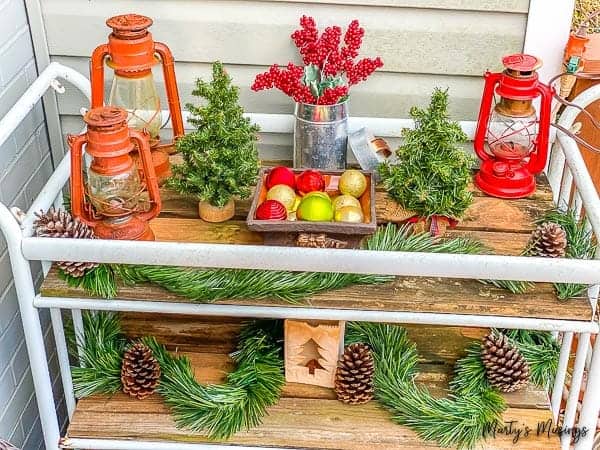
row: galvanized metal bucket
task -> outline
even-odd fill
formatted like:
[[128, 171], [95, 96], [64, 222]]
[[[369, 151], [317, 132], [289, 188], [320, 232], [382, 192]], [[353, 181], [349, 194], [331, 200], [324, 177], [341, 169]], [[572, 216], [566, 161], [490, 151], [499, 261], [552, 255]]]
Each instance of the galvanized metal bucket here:
[[348, 101], [333, 105], [315, 105], [300, 103], [295, 104], [294, 149], [294, 168], [341, 169], [346, 169], [346, 159], [348, 135]]

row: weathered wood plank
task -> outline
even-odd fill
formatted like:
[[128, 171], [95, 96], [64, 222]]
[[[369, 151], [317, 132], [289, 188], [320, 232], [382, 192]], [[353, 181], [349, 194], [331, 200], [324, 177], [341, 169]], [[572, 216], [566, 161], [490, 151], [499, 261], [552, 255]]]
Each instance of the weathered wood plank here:
[[[538, 219], [547, 211], [552, 208], [552, 196], [551, 191], [545, 179], [539, 179], [537, 192], [526, 199], [507, 200], [486, 196], [472, 186], [475, 197], [473, 203], [457, 226], [458, 230], [501, 232], [522, 233], [529, 233], [534, 227], [533, 222]], [[198, 219], [197, 202], [193, 197], [183, 196], [167, 189], [161, 189], [162, 210], [161, 217]], [[390, 215], [390, 200], [386, 192], [380, 186], [376, 193], [376, 212], [379, 223], [384, 223], [393, 219], [393, 215]], [[251, 199], [236, 201], [236, 218], [244, 221], [249, 210]]]
[[[484, 285], [475, 280], [407, 277], [399, 277], [393, 282], [377, 286], [354, 286], [315, 295], [295, 304], [289, 304], [270, 299], [260, 300], [225, 300], [217, 303], [222, 304], [249, 305], [276, 305], [293, 307], [332, 308], [384, 311], [411, 311], [460, 314], [497, 315], [512, 317], [555, 318], [589, 321], [592, 317], [591, 309], [587, 299], [571, 299], [567, 308], [555, 296], [551, 284], [539, 283], [535, 289], [524, 294], [516, 295], [504, 290]], [[135, 286], [119, 286], [119, 299], [189, 302], [189, 300], [173, 294], [157, 286], [140, 284]], [[86, 293], [81, 289], [68, 287], [53, 269], [49, 274], [42, 287], [43, 296], [86, 297]]]
[[[251, 430], [238, 433], [228, 440], [228, 444], [249, 445], [274, 445], [289, 448], [317, 449], [356, 450], [370, 449], [383, 450], [426, 448], [438, 448], [434, 444], [422, 441], [408, 428], [394, 424], [387, 413], [374, 402], [360, 406], [349, 406], [335, 400], [320, 400], [296, 398], [282, 398], [279, 403], [271, 408], [262, 425]], [[68, 436], [82, 438], [101, 438], [112, 437], [126, 439], [163, 440], [187, 442], [206, 442], [205, 438], [176, 428], [165, 406], [157, 396], [140, 401], [130, 399], [121, 394], [110, 397], [93, 396], [80, 401], [69, 427]], [[537, 449], [558, 448], [558, 439], [554, 437], [537, 436], [533, 433], [527, 438], [522, 438], [513, 448], [511, 436], [498, 435], [495, 439], [490, 439], [480, 447], [488, 450], [514, 448]], [[549, 419], [549, 411], [542, 410], [509, 408], [504, 414], [505, 420], [515, 420], [534, 429], [538, 422]]]
[[[156, 337], [158, 341], [172, 348], [182, 351], [202, 353], [228, 353], [233, 351], [240, 331], [243, 324], [247, 319], [185, 315], [156, 315], [126, 312], [120, 314], [120, 320], [124, 333], [132, 339], [150, 335]], [[411, 340], [415, 342], [419, 350], [420, 362], [426, 364], [451, 365], [463, 355], [465, 347], [472, 342], [481, 339], [488, 330], [484, 328], [468, 328], [445, 326], [427, 326], [407, 324], [403, 326], [407, 331]]]
[[[232, 220], [223, 224], [211, 224], [198, 219], [184, 219], [160, 217], [152, 221], [151, 226], [158, 241], [182, 242], [181, 235], [185, 242], [198, 243], [249, 244], [259, 245], [263, 243], [263, 236], [259, 233], [248, 230], [244, 220]], [[447, 230], [447, 237], [470, 237], [483, 243], [496, 254], [511, 255], [519, 255], [525, 247], [529, 238], [529, 234], [519, 233], [493, 232], [456, 229]]]

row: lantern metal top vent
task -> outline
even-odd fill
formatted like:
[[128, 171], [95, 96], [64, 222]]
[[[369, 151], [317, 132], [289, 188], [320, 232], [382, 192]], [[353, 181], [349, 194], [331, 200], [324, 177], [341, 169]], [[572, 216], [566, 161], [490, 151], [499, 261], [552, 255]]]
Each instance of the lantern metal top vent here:
[[[485, 83], [474, 142], [475, 151], [482, 161], [480, 169], [475, 178], [475, 183], [481, 190], [490, 195], [503, 198], [519, 198], [527, 196], [535, 191], [535, 175], [541, 172], [545, 167], [548, 151], [553, 88], [540, 82], [536, 71], [541, 65], [541, 61], [532, 55], [515, 54], [503, 58], [504, 71], [499, 73], [485, 72]], [[538, 117], [532, 101], [540, 96], [540, 113]]]
[[[83, 117], [88, 127], [86, 133], [76, 136], [69, 136], [71, 164], [71, 207], [73, 215], [94, 228], [95, 235], [104, 239], [154, 240], [154, 236], [147, 222], [158, 215], [161, 205], [158, 185], [151, 157], [148, 134], [131, 129], [127, 126], [127, 112], [117, 107], [106, 106], [92, 109]], [[83, 169], [83, 144], [87, 144], [85, 152], [93, 158], [84, 178]], [[138, 152], [141, 163], [141, 171], [130, 155], [135, 148]]]
[[[106, 23], [113, 31], [108, 37], [108, 42], [97, 47], [92, 54], [90, 74], [92, 89], [91, 107], [96, 108], [104, 105], [104, 63], [115, 71], [109, 98], [107, 104], [125, 109], [128, 114], [128, 124], [139, 131], [145, 130], [149, 131], [152, 148], [159, 145], [159, 133], [162, 123], [160, 102], [152, 72], [152, 67], [162, 62], [164, 80], [174, 137], [174, 140], [184, 134], [183, 124], [179, 96], [174, 69], [174, 59], [170, 50], [165, 44], [154, 41], [148, 29], [153, 23], [152, 19], [138, 14], [126, 14], [109, 18]], [[171, 147], [170, 143], [163, 147]]]

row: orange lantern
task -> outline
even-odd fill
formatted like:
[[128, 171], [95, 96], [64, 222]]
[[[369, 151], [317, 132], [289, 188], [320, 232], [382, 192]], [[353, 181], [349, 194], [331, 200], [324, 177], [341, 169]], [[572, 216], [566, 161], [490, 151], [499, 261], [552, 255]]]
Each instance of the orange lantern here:
[[[73, 215], [94, 228], [95, 235], [102, 239], [154, 240], [154, 235], [147, 222], [159, 214], [161, 205], [157, 180], [152, 162], [148, 133], [130, 129], [127, 124], [127, 112], [120, 108], [108, 106], [91, 109], [83, 119], [87, 125], [87, 132], [78, 136], [68, 136], [71, 149], [71, 209]], [[84, 178], [83, 169], [83, 144], [87, 144], [86, 152], [92, 159]], [[141, 171], [135, 164], [131, 154], [136, 148], [139, 153]]]
[[[92, 54], [90, 73], [92, 95], [91, 100], [91, 108], [107, 105], [120, 107], [127, 111], [129, 126], [139, 131], [147, 130], [150, 135], [150, 142], [153, 149], [160, 148], [169, 154], [173, 152], [172, 142], [161, 145], [159, 134], [162, 123], [160, 100], [151, 68], [161, 62], [166, 93], [173, 130], [173, 141], [184, 134], [183, 122], [177, 85], [174, 68], [174, 58], [168, 47], [163, 43], [155, 42], [148, 29], [153, 23], [152, 19], [138, 14], [126, 14], [109, 18], [106, 23], [113, 31], [108, 37], [108, 43], [98, 46]], [[160, 178], [168, 177], [169, 167], [168, 158], [163, 154], [153, 154], [155, 168]], [[104, 101], [104, 63], [115, 71], [108, 101]]]

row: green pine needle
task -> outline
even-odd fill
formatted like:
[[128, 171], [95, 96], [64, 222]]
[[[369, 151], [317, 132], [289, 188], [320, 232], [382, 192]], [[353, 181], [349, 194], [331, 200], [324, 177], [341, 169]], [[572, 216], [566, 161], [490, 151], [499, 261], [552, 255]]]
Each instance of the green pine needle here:
[[496, 287], [500, 288], [505, 289], [514, 294], [523, 294], [531, 289], [536, 285], [533, 283], [528, 281], [514, 280], [479, 280], [484, 284], [490, 284]]
[[413, 233], [413, 226], [409, 224], [398, 226], [390, 223], [384, 226], [379, 227], [371, 237], [366, 240], [364, 247], [369, 250], [415, 252], [466, 254], [480, 254], [484, 249], [483, 245], [478, 241], [470, 238], [460, 237], [442, 240], [431, 236], [429, 232], [417, 233]]
[[[115, 268], [122, 280], [130, 284], [149, 282], [156, 284], [172, 292], [199, 302], [212, 302], [225, 299], [275, 299], [294, 303], [320, 292], [343, 288], [354, 284], [369, 285], [380, 284], [393, 280], [394, 276], [342, 273], [274, 271], [253, 269], [201, 269], [160, 266], [119, 266]], [[364, 247], [369, 250], [452, 253], [478, 253], [483, 248], [479, 242], [468, 238], [458, 238], [439, 241], [431, 237], [428, 233], [413, 234], [411, 225], [397, 226], [390, 224], [378, 229], [366, 242]]]
[[[277, 402], [284, 384], [283, 361], [279, 341], [282, 325], [271, 321], [254, 321], [246, 325], [241, 333], [237, 350], [232, 356], [236, 364], [236, 369], [228, 375], [226, 385], [202, 385], [195, 380], [190, 361], [186, 356], [173, 356], [152, 337], [143, 338], [142, 342], [150, 347], [161, 368], [161, 379], [157, 389], [171, 409], [177, 426], [196, 432], [204, 432], [211, 439], [225, 439], [240, 430], [258, 426], [266, 413], [266, 408]], [[122, 389], [120, 376], [122, 360], [127, 344], [121, 330], [118, 315], [108, 312], [84, 313], [84, 337], [79, 337], [81, 356], [81, 367], [71, 368], [76, 396], [80, 398], [95, 394], [114, 394]], [[70, 335], [71, 342], [76, 340], [75, 336]]]
[[59, 276], [66, 281], [69, 286], [77, 288], [81, 287], [88, 293], [94, 296], [107, 299], [114, 298], [117, 294], [117, 285], [113, 266], [106, 264], [100, 264], [100, 265], [88, 271], [81, 277], [74, 277], [59, 268]]
[[469, 394], [473, 394], [482, 393], [490, 389], [491, 387], [487, 380], [485, 373], [485, 368], [481, 359], [481, 342], [473, 342], [467, 347], [465, 356], [456, 362], [454, 371], [455, 375], [453, 379], [450, 383], [451, 390], [458, 396]]
[[[451, 394], [448, 398], [434, 398], [427, 389], [415, 384], [416, 367], [418, 356], [414, 343], [410, 342], [404, 329], [396, 325], [367, 323], [350, 323], [347, 328], [346, 343], [363, 342], [371, 346], [375, 361], [375, 396], [392, 414], [393, 420], [402, 425], [408, 426], [417, 432], [422, 439], [435, 441], [440, 445], [445, 447], [472, 448], [500, 418], [505, 408], [505, 403], [501, 395], [485, 385], [481, 377], [480, 367], [475, 363], [477, 371], [473, 377], [472, 387], [477, 388], [473, 392], [466, 389]], [[463, 381], [457, 385], [462, 386], [468, 384]]]
[[[126, 341], [122, 335], [120, 322], [116, 314], [108, 312], [100, 312], [94, 313], [86, 312], [83, 316], [83, 336], [75, 336], [73, 332], [68, 334], [72, 349], [79, 348], [79, 352], [74, 352], [73, 358], [81, 357], [79, 367], [71, 368], [75, 394], [77, 398], [85, 397], [96, 393], [111, 394], [118, 392], [121, 388], [121, 382], [120, 378], [122, 357], [126, 347]], [[77, 346], [76, 342], [82, 343]]]
[[221, 62], [216, 61], [212, 67], [212, 79], [209, 83], [197, 78], [195, 88], [192, 93], [200, 101], [201, 105], [186, 104], [186, 108], [190, 113], [189, 123], [195, 127], [194, 131], [180, 138], [177, 142], [177, 148], [183, 159], [182, 164], [173, 166], [173, 176], [167, 181], [167, 185], [178, 192], [192, 195], [215, 206], [222, 207], [233, 197], [244, 199], [250, 196], [258, 174], [259, 166], [258, 152], [256, 144], [259, 128], [243, 116], [244, 110], [239, 104], [239, 88], [231, 84], [232, 80]]
[[[596, 248], [591, 230], [586, 229], [585, 222], [577, 219], [575, 211], [572, 210], [564, 211], [556, 209], [549, 212], [536, 222], [537, 225], [546, 222], [551, 222], [559, 224], [565, 231], [567, 238], [567, 245], [565, 257], [579, 259], [591, 259], [595, 258]], [[561, 300], [568, 300], [568, 299], [582, 296], [588, 287], [587, 285], [572, 283], [555, 283], [554, 286], [557, 296]]]
[[403, 143], [396, 151], [397, 164], [382, 163], [378, 169], [384, 185], [390, 196], [406, 209], [425, 217], [438, 215], [456, 218], [461, 217], [474, 199], [468, 187], [472, 179], [471, 169], [474, 163], [474, 159], [459, 146], [468, 140], [459, 124], [449, 119], [448, 110], [449, 95], [447, 90], [436, 88], [433, 92], [429, 106], [424, 109], [416, 107], [411, 108], [410, 115], [415, 121], [415, 129], [406, 129], [402, 131]]
[[236, 369], [228, 375], [226, 385], [201, 385], [195, 381], [192, 367], [188, 358], [184, 356], [173, 356], [153, 338], [145, 338], [143, 342], [151, 348], [161, 367], [161, 381], [157, 389], [173, 413], [177, 425], [190, 431], [206, 433], [210, 439], [226, 439], [240, 430], [258, 426], [266, 413], [266, 408], [277, 402], [284, 384], [283, 362], [279, 346], [272, 334], [272, 324], [257, 321], [249, 323], [242, 331], [237, 350], [232, 356], [236, 364]]

